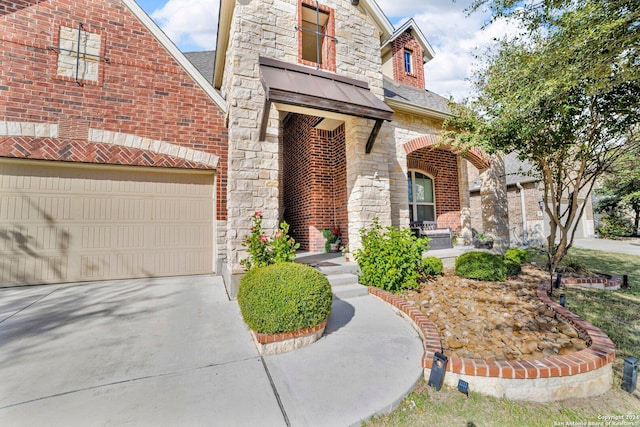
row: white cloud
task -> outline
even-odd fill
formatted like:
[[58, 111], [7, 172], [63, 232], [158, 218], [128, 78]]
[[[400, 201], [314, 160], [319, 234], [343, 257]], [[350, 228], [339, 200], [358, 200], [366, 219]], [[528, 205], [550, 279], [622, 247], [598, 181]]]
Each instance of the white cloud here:
[[184, 51], [195, 50], [204, 50], [215, 49], [219, 1], [215, 0], [169, 0], [165, 5], [153, 12], [151, 16], [158, 24], [172, 41]]

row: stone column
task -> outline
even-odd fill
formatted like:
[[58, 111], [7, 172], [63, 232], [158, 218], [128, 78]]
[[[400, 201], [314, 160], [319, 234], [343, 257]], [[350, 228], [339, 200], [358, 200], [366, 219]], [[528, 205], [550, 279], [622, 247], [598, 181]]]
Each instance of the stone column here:
[[505, 169], [502, 155], [491, 155], [491, 167], [480, 175], [482, 214], [483, 228], [485, 232], [494, 238], [494, 250], [502, 253], [509, 248], [509, 229], [508, 206]]
[[460, 237], [466, 242], [471, 242], [472, 238], [471, 213], [470, 202], [469, 180], [467, 160], [458, 155], [457, 157], [458, 161], [458, 180], [460, 196], [460, 222], [461, 226]]
[[383, 139], [378, 138], [370, 155], [365, 153], [365, 146], [373, 125], [372, 121], [358, 118], [349, 118], [345, 124], [345, 134], [347, 169], [348, 212], [349, 232], [349, 247], [352, 252], [361, 247], [359, 230], [370, 225], [373, 219], [377, 217], [383, 226], [388, 226], [392, 224], [391, 216], [390, 183], [387, 154], [387, 147]]

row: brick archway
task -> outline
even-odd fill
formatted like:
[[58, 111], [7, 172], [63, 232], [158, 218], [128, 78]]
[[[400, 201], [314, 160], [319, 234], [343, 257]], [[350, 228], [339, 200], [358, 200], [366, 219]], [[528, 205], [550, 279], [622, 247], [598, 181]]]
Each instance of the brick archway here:
[[[406, 154], [409, 154], [423, 148], [434, 147], [454, 152], [456, 150], [450, 145], [440, 143], [440, 137], [435, 134], [426, 134], [408, 142], [403, 145], [403, 148]], [[490, 161], [489, 156], [476, 147], [474, 147], [464, 153], [461, 153], [463, 158], [467, 159], [469, 161], [477, 168], [481, 171], [488, 169], [490, 166]]]

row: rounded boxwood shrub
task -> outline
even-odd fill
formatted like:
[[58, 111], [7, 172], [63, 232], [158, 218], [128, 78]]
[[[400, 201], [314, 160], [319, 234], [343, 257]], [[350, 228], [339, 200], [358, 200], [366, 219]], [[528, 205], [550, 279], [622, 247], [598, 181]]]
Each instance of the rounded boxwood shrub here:
[[331, 310], [332, 300], [332, 290], [327, 278], [313, 268], [302, 264], [292, 263], [277, 263], [264, 267], [254, 268], [246, 273], [241, 280], [237, 299], [244, 320], [251, 329], [257, 332], [271, 334], [296, 331], [301, 329], [315, 327], [328, 319]]
[[519, 248], [511, 248], [506, 251], [504, 257], [505, 261], [510, 260], [520, 265], [527, 262], [528, 256], [527, 251]]
[[421, 272], [426, 275], [430, 276], [434, 276], [441, 275], [443, 270], [443, 263], [441, 259], [433, 256], [429, 256], [422, 259], [421, 266]]
[[473, 251], [461, 255], [455, 259], [455, 274], [460, 277], [488, 281], [506, 281], [506, 273], [505, 264], [502, 256], [497, 254], [492, 254], [487, 252]]

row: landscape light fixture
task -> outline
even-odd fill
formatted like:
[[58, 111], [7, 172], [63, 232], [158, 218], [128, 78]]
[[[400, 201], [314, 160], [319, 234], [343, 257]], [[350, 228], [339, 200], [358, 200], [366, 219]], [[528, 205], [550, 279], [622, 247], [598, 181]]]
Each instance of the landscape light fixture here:
[[566, 295], [563, 293], [561, 293], [559, 302], [562, 307], [565, 307], [566, 303]]
[[459, 391], [464, 394], [468, 397], [469, 395], [469, 383], [461, 379], [458, 381], [458, 385], [457, 387], [458, 391]]
[[444, 381], [444, 377], [448, 360], [447, 356], [439, 352], [436, 352], [433, 358], [430, 376], [429, 375], [428, 385], [435, 388], [438, 392], [442, 386]]
[[560, 288], [562, 279], [562, 275], [561, 274], [557, 274], [556, 280], [555, 283], [555, 287], [556, 289]]
[[634, 356], [628, 356], [624, 361], [622, 388], [629, 393], [633, 393], [635, 390], [637, 385], [638, 365], [638, 358]]

